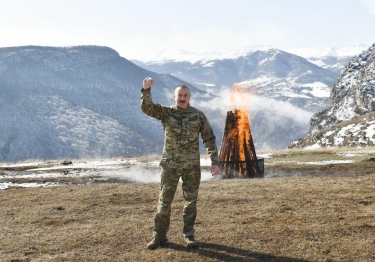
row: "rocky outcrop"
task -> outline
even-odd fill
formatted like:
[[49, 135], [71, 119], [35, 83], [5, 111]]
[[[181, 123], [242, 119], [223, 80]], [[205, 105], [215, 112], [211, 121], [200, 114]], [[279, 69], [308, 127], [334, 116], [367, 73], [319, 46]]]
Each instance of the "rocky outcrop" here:
[[318, 148], [341, 147], [358, 147], [375, 146], [375, 111], [371, 112], [354, 118], [350, 120], [340, 122], [330, 127], [324, 128], [312, 134], [311, 133], [304, 137], [304, 138], [294, 142], [288, 148]]
[[355, 57], [348, 62], [342, 75], [338, 79], [337, 83], [333, 86], [330, 98], [331, 102], [329, 108], [319, 112], [310, 119], [309, 132], [313, 133], [319, 130], [333, 125], [339, 122], [351, 119], [356, 116], [362, 115], [375, 110], [375, 44], [367, 50], [362, 52], [359, 56]]
[[[338, 79], [337, 83], [332, 87], [330, 98], [330, 106], [326, 109], [319, 112], [312, 116], [309, 123], [309, 133], [305, 138], [292, 143], [291, 147], [304, 147], [313, 145], [326, 147], [327, 146], [352, 146], [357, 143], [349, 141], [358, 141], [357, 137], [360, 132], [351, 132], [348, 128], [346, 133], [338, 133], [332, 130], [341, 126], [345, 126], [347, 121], [350, 121], [356, 118], [366, 122], [364, 123], [357, 123], [355, 127], [362, 125], [362, 129], [371, 130], [366, 133], [370, 133], [375, 124], [369, 125], [369, 117], [364, 116], [372, 116], [375, 109], [375, 44], [368, 49], [364, 51], [359, 55], [351, 59], [347, 64], [342, 74]], [[334, 140], [327, 142], [327, 137], [330, 137]], [[372, 141], [372, 135], [367, 141]], [[373, 145], [373, 141], [366, 144]], [[355, 134], [355, 136], [349, 135], [349, 133]], [[338, 138], [339, 134], [342, 137]], [[362, 145], [367, 143], [363, 142]]]

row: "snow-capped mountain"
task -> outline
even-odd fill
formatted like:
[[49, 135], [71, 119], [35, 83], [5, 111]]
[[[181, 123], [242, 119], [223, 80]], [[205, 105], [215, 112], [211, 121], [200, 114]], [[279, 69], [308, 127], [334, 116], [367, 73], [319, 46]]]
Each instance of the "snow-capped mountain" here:
[[[166, 105], [173, 104], [173, 90], [179, 84], [188, 84], [192, 93], [191, 103], [206, 113], [216, 134], [219, 148], [224, 129], [226, 112], [233, 109], [228, 101], [228, 90], [214, 89], [212, 93], [196, 88], [194, 84], [167, 74], [159, 74], [142, 68], [122, 57], [114, 50], [106, 47], [86, 46], [65, 48], [26, 46], [27, 47], [0, 48], [0, 84], [1, 88], [0, 105], [0, 161], [16, 161], [28, 159], [47, 159], [132, 156], [160, 153], [163, 145], [163, 133], [160, 123], [142, 113], [139, 104], [141, 84], [144, 77], [149, 76], [155, 79], [156, 83], [153, 89], [153, 98], [155, 102]], [[275, 98], [253, 95], [251, 106], [251, 129], [256, 148], [284, 148], [297, 138], [306, 134], [308, 121], [312, 113]], [[252, 53], [258, 61], [264, 61], [262, 65], [254, 64], [246, 58], [234, 60], [214, 61], [223, 66], [213, 67], [197, 64], [201, 68], [205, 66], [220, 79], [231, 78], [227, 82], [231, 89], [232, 82], [237, 82], [251, 68], [265, 72], [272, 70], [268, 75], [276, 78], [288, 75], [295, 78], [301, 90], [317, 92], [323, 88], [314, 74], [323, 76], [326, 80], [331, 81], [325, 70], [313, 65], [313, 77], [308, 73], [303, 76], [282, 71], [295, 66], [299, 68], [294, 72], [307, 72], [312, 67], [305, 67], [306, 60], [296, 57], [287, 63], [282, 59], [286, 54], [277, 50], [267, 53]], [[255, 79], [259, 79], [260, 74], [251, 72]], [[283, 66], [278, 66], [271, 61], [279, 61]], [[313, 82], [313, 87], [302, 86]]]
[[374, 45], [353, 58], [347, 63], [342, 74], [335, 85], [333, 86], [330, 99], [331, 103], [329, 107], [317, 113], [310, 119], [309, 130], [309, 134], [303, 139], [295, 143], [293, 146], [311, 146], [315, 147], [324, 146], [332, 146], [375, 145], [375, 123], [374, 119], [375, 103], [375, 43]]
[[192, 83], [199, 88], [211, 92], [217, 92], [221, 90], [230, 88], [235, 84], [256, 90], [258, 95], [272, 98], [283, 101], [287, 101], [298, 107], [315, 112], [327, 106], [329, 101], [330, 88], [336, 80], [338, 74], [320, 67], [312, 63], [301, 57], [273, 48], [261, 51], [247, 50], [240, 56], [233, 58], [211, 59], [200, 60], [193, 62], [189, 61], [169, 60], [144, 62], [134, 61], [138, 65], [151, 71], [159, 73], [167, 73]]
[[[107, 47], [85, 46], [64, 48], [29, 46], [22, 47], [0, 48], [0, 86], [1, 90], [0, 103], [0, 161], [16, 161], [30, 159], [45, 159], [111, 157], [130, 157], [156, 153], [160, 153], [163, 145], [163, 133], [160, 123], [143, 114], [139, 106], [140, 91], [143, 78], [149, 76], [157, 80], [153, 90], [153, 98], [155, 102], [166, 105], [173, 104], [173, 90], [179, 84], [188, 84], [192, 93], [192, 104], [206, 113], [216, 134], [219, 148], [222, 137], [226, 113], [233, 105], [228, 102], [232, 86], [236, 84], [252, 94], [249, 107], [251, 114], [251, 129], [256, 148], [285, 148], [293, 141], [307, 133], [308, 119], [317, 111], [328, 106], [329, 102], [330, 87], [335, 83], [338, 74], [320, 67], [301, 57], [274, 48], [261, 50], [248, 49], [239, 56], [234, 51], [232, 59], [229, 55], [220, 59], [199, 59], [194, 62], [186, 61], [159, 61], [147, 63], [137, 62], [141, 67], [122, 57], [114, 50]], [[357, 65], [355, 61], [351, 65], [351, 70], [356, 70]]]
[[258, 45], [256, 46], [251, 46], [241, 49], [232, 50], [227, 52], [216, 52], [196, 53], [188, 51], [178, 49], [174, 49], [166, 50], [156, 53], [152, 55], [146, 55], [137, 59], [131, 60], [136, 63], [149, 64], [158, 63], [162, 64], [168, 62], [187, 62], [194, 63], [198, 61], [213, 60], [230, 59], [234, 59], [242, 56], [246, 56], [247, 54], [252, 53], [256, 51], [266, 51], [275, 47], [271, 46], [262, 46]]
[[299, 48], [288, 50], [292, 53], [300, 56], [306, 58], [313, 57], [317, 58], [322, 57], [352, 57], [356, 56], [363, 51], [371, 47], [371, 44], [365, 44], [361, 43], [363, 44], [352, 45], [338, 48], [338, 47], [325, 46], [321, 45], [312, 47], [304, 48]]
[[349, 60], [363, 51], [369, 48], [372, 45], [362, 44], [353, 45], [340, 48], [336, 48], [327, 46], [319, 46], [308, 48], [304, 48], [294, 49], [290, 51], [297, 55], [301, 56], [305, 58], [309, 61], [321, 67], [340, 74], [342, 73], [344, 69], [346, 64]]
[[[64, 48], [29, 46], [25, 47], [0, 48], [0, 85], [1, 89], [0, 104], [0, 161], [16, 161], [28, 159], [49, 159], [122, 156], [127, 157], [160, 152], [163, 141], [161, 125], [142, 113], [139, 102], [143, 78], [147, 76], [153, 77], [161, 88], [161, 92], [155, 92], [154, 99], [159, 102], [170, 105], [173, 101], [171, 95], [176, 85], [187, 82], [168, 75], [161, 75], [142, 69], [119, 55], [116, 51], [106, 47], [87, 46]], [[190, 85], [192, 92], [208, 98], [209, 94]]]
[[339, 122], [349, 120], [355, 117], [369, 112], [375, 110], [375, 45], [348, 61], [344, 71], [332, 89], [331, 94], [331, 103], [328, 108], [316, 114], [310, 121], [310, 132], [314, 133], [318, 130], [332, 125]]

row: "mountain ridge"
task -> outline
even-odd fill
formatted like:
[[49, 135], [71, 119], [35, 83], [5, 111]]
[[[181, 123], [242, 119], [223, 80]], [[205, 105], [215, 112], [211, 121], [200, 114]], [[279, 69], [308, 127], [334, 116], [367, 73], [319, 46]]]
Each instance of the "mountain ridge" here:
[[186, 80], [201, 89], [210, 92], [214, 92], [231, 87], [236, 84], [249, 88], [255, 88], [258, 94], [290, 102], [294, 105], [313, 112], [324, 108], [329, 103], [328, 94], [324, 97], [316, 97], [310, 93], [317, 86], [313, 83], [319, 82], [323, 83], [327, 89], [334, 84], [339, 74], [320, 67], [299, 56], [278, 49], [272, 48], [265, 51], [255, 51], [234, 59], [221, 59], [211, 60], [207, 59], [194, 62], [180, 61], [168, 61], [153, 63], [147, 63], [135, 62], [140, 66], [156, 73], [167, 73]]
[[[154, 97], [157, 101], [167, 104], [173, 102], [168, 98], [176, 85], [189, 83], [169, 75], [159, 75], [139, 67], [128, 60], [119, 56], [116, 51], [108, 47], [82, 46], [65, 48], [53, 47], [25, 46], [27, 47], [0, 48], [0, 85], [2, 89], [2, 95], [0, 99], [0, 125], [2, 129], [0, 136], [0, 161], [15, 161], [27, 159], [41, 159], [128, 156], [136, 156], [161, 150], [162, 144], [162, 131], [158, 123], [147, 118], [140, 110], [139, 100], [142, 81], [145, 76], [153, 77], [164, 88], [162, 92], [155, 92]], [[209, 94], [190, 85], [191, 90], [204, 96], [209, 96]]]
[[[155, 54], [132, 59], [129, 59], [137, 63], [154, 63], [177, 62], [187, 62], [194, 63], [198, 61], [212, 60], [233, 59], [245, 56], [257, 51], [267, 51], [271, 49], [280, 49], [271, 45], [257, 45], [255, 46], [248, 46], [244, 48], [232, 50], [227, 52], [213, 52], [197, 53], [195, 52], [177, 49], [173, 50], [165, 50]], [[341, 58], [345, 57], [346, 58], [355, 56], [362, 51], [369, 48], [372, 44], [365, 44], [361, 43], [356, 45], [351, 45], [343, 47], [336, 47], [320, 45], [312, 47], [302, 48], [281, 49], [287, 52], [308, 59], [313, 58], [336, 57]]]
[[319, 147], [342, 146], [360, 146], [364, 145], [371, 146], [375, 144], [375, 123], [374, 119], [375, 103], [375, 44], [348, 61], [343, 72], [338, 79], [331, 92], [329, 107], [314, 114], [311, 118], [309, 124], [309, 132], [304, 138], [294, 142], [290, 147]]
[[18, 47], [0, 48], [0, 84], [2, 91], [0, 98], [0, 161], [17, 161], [29, 159], [43, 159], [115, 157], [131, 157], [161, 152], [163, 145], [163, 132], [160, 123], [142, 113], [139, 102], [142, 80], [147, 76], [152, 77], [156, 82], [153, 88], [153, 101], [167, 106], [173, 103], [172, 95], [176, 86], [182, 84], [188, 85], [192, 93], [192, 105], [204, 111], [210, 121], [216, 135], [217, 143], [220, 143], [223, 132], [226, 112], [237, 107], [229, 102], [234, 83], [242, 86], [247, 94], [239, 94], [243, 98], [250, 95], [251, 129], [256, 148], [286, 148], [292, 141], [308, 133], [308, 118], [329, 103], [329, 89], [334, 84], [337, 74], [313, 64], [304, 58], [276, 49], [265, 51], [250, 52], [247, 56], [238, 59], [208, 60], [194, 63], [178, 64], [177, 74], [172, 75], [169, 69], [162, 72], [148, 68], [144, 68], [120, 56], [118, 52], [108, 47], [89, 46], [57, 47], [24, 46]]

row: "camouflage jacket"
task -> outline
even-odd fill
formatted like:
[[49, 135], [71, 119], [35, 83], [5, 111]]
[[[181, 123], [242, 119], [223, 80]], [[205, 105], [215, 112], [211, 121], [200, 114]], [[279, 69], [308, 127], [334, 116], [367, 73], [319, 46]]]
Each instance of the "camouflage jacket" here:
[[142, 112], [161, 121], [164, 129], [164, 133], [165, 137], [162, 158], [160, 164], [163, 167], [168, 166], [172, 167], [173, 166], [196, 167], [200, 165], [199, 142], [199, 133], [211, 159], [212, 165], [218, 165], [218, 153], [216, 145], [216, 139], [212, 129], [204, 113], [197, 109], [188, 105], [187, 108], [181, 108], [176, 105], [170, 106], [168, 107], [153, 103], [150, 89], [142, 89], [141, 104]]

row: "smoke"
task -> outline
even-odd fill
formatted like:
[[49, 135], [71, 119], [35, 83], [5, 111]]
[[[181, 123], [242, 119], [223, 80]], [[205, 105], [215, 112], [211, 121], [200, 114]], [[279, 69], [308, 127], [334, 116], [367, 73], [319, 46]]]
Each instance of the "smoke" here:
[[[120, 180], [125, 180], [133, 182], [144, 183], [160, 182], [160, 170], [158, 167], [152, 166], [148, 166], [132, 165], [128, 168], [119, 170], [116, 173], [112, 171], [107, 176], [111, 177], [111, 176], [116, 178]], [[102, 173], [102, 175], [104, 175], [105, 176], [106, 175]]]
[[[271, 98], [258, 95], [255, 88], [242, 88], [235, 85], [233, 88], [223, 87], [215, 93], [215, 96], [202, 96], [198, 97], [197, 93], [192, 92], [190, 104], [195, 107], [203, 111], [207, 116], [216, 136], [216, 141], [219, 148], [223, 134], [227, 112], [238, 109], [247, 111], [252, 135], [256, 149], [279, 149], [286, 148], [294, 141], [305, 136], [308, 132], [308, 123], [314, 112], [305, 110], [287, 101], [282, 101]], [[205, 152], [201, 142], [201, 153]], [[168, 94], [172, 99], [172, 94]]]
[[207, 116], [214, 130], [217, 137], [222, 137], [226, 116], [228, 111], [234, 111], [235, 109], [246, 110], [248, 113], [251, 130], [256, 148], [265, 149], [279, 149], [287, 147], [292, 142], [306, 135], [308, 131], [308, 123], [313, 113], [300, 108], [286, 101], [280, 101], [275, 99], [257, 95], [254, 91], [249, 89], [229, 90], [227, 89], [217, 93], [217, 97], [211, 98], [207, 98], [203, 100], [194, 99], [194, 94], [192, 94], [192, 105], [202, 110]]
[[275, 100], [275, 99], [258, 96], [254, 96], [253, 102], [250, 106], [250, 113], [251, 111], [254, 115], [263, 113], [266, 114], [266, 118], [271, 122], [275, 122], [285, 118], [293, 119], [295, 123], [302, 124], [307, 124], [313, 113], [302, 109], [295, 106], [288, 102]]
[[307, 124], [313, 113], [297, 107], [288, 102], [276, 100], [272, 98], [264, 97], [256, 95], [253, 91], [235, 90], [223, 90], [213, 99], [204, 101], [192, 99], [192, 103], [204, 111], [213, 111], [220, 112], [220, 116], [225, 118], [227, 111], [238, 109], [246, 109], [249, 113], [250, 119], [260, 114], [267, 119], [267, 121], [271, 123], [280, 122], [281, 119], [290, 119], [299, 124]]
[[[127, 168], [120, 168], [117, 170], [101, 170], [100, 175], [103, 177], [112, 178], [120, 180], [124, 180], [132, 182], [141, 183], [149, 183], [160, 182], [160, 174], [162, 169], [154, 161], [149, 163], [143, 164], [136, 163], [131, 165]], [[201, 181], [213, 179], [212, 175], [209, 170], [201, 169]], [[182, 181], [180, 178], [180, 182]]]
[[[158, 165], [159, 161], [150, 161], [143, 163], [133, 159], [103, 159], [99, 160], [85, 160], [74, 162], [70, 165], [62, 165], [58, 162], [49, 167], [36, 168], [34, 167], [54, 164], [51, 162], [24, 162], [8, 165], [3, 163], [0, 167], [8, 169], [3, 175], [4, 181], [0, 183], [0, 191], [12, 187], [39, 187], [62, 186], [70, 184], [82, 184], [82, 177], [87, 177], [90, 183], [108, 183], [117, 182], [148, 183], [160, 183], [160, 177], [161, 169]], [[215, 179], [212, 176], [208, 167], [209, 159], [202, 158], [201, 163], [203, 167], [201, 173], [201, 181]], [[17, 183], [10, 182], [6, 180], [12, 180], [15, 178], [22, 180]], [[29, 180], [37, 182], [30, 183]], [[20, 168], [24, 171], [19, 172]]]

